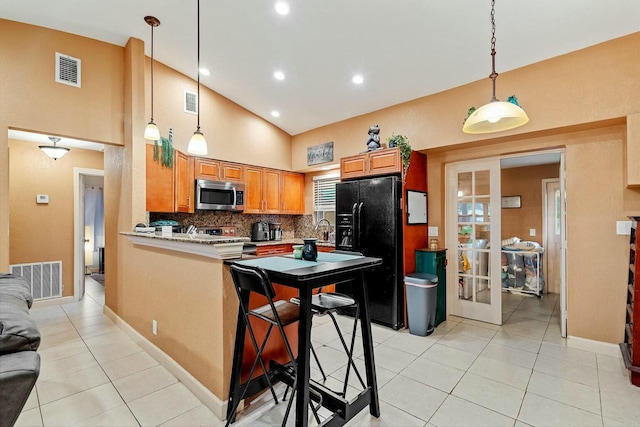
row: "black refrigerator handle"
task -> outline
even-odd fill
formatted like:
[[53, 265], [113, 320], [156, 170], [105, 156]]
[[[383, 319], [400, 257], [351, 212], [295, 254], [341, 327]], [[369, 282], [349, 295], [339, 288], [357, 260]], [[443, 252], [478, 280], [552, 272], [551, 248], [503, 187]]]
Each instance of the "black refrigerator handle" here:
[[361, 225], [361, 213], [364, 202], [360, 202], [358, 206], [357, 223], [358, 228], [357, 233], [357, 240], [356, 249], [360, 250], [361, 251], [362, 250], [361, 245], [362, 228]]
[[352, 237], [351, 248], [354, 249], [358, 249], [356, 245], [357, 245], [357, 219], [356, 215], [357, 207], [357, 202], [355, 202], [352, 207], [352, 222], [351, 227]]

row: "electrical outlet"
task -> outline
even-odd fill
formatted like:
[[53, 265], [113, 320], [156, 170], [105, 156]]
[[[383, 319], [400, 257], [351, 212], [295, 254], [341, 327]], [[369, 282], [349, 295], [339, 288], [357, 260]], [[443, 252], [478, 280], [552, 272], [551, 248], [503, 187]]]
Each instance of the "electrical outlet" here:
[[530, 229], [530, 236], [536, 236], [536, 230], [537, 229], [534, 228]]
[[158, 325], [156, 319], [152, 320], [152, 333], [155, 335], [157, 335]]
[[431, 237], [438, 237], [439, 231], [437, 226], [429, 226], [428, 229], [428, 236]]

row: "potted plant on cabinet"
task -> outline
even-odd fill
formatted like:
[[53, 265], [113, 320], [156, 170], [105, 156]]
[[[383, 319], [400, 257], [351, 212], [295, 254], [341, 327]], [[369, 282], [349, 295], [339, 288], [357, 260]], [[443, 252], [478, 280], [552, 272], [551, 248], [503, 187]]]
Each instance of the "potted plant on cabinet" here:
[[402, 172], [403, 182], [404, 182], [408, 168], [409, 168], [412, 149], [409, 143], [407, 136], [403, 135], [396, 135], [394, 132], [391, 137], [387, 138], [388, 146], [390, 148], [399, 147], [403, 168], [403, 174]]

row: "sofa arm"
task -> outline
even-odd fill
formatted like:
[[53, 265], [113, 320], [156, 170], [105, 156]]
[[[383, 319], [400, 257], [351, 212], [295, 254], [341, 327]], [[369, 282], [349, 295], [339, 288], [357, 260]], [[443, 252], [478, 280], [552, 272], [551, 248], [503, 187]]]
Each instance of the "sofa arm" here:
[[20, 414], [35, 384], [39, 374], [40, 368], [40, 357], [38, 353], [34, 351], [23, 351], [0, 356], [0, 403], [0, 426], [13, 426]]

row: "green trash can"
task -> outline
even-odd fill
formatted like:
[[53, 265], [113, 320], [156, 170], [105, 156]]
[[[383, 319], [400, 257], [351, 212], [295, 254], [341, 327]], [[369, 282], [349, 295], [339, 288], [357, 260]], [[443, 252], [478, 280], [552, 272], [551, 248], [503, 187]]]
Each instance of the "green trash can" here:
[[410, 335], [427, 336], [433, 333], [435, 326], [438, 278], [436, 275], [428, 273], [413, 273], [405, 276], [404, 280], [406, 291], [407, 309], [407, 313]]

